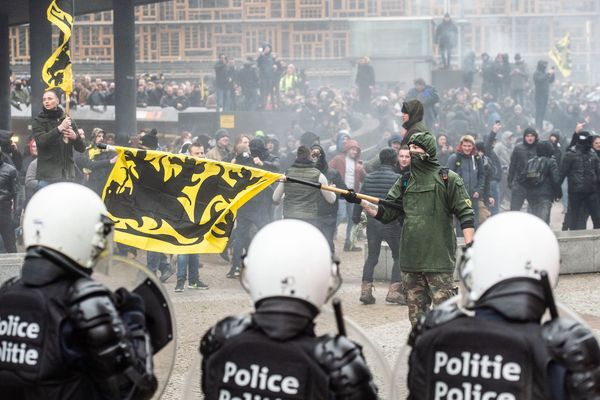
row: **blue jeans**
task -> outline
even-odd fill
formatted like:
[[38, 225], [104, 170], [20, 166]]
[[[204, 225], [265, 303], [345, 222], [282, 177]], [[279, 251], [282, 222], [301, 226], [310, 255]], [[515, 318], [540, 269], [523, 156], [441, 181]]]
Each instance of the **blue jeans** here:
[[528, 199], [530, 211], [529, 212], [534, 215], [538, 217], [548, 224], [550, 224], [550, 219], [552, 204], [552, 200], [548, 199], [538, 198], [540, 199]]
[[[491, 215], [495, 215], [499, 213], [500, 209], [500, 204], [502, 200], [501, 187], [500, 182], [498, 181], [490, 181], [490, 195], [494, 198], [495, 202], [494, 206], [490, 208], [491, 214]], [[483, 200], [487, 202], [487, 199]]]
[[147, 266], [150, 271], [156, 273], [159, 269], [163, 273], [166, 271], [170, 270], [170, 265], [165, 254], [155, 252], [147, 251]]
[[193, 283], [198, 281], [199, 277], [200, 258], [198, 254], [188, 254], [184, 255], [177, 255], [177, 281], [185, 281], [188, 277], [188, 282]]
[[339, 215], [345, 216], [347, 225], [346, 227], [345, 246], [350, 246], [350, 241], [353, 224], [352, 219], [354, 204], [346, 201], [340, 198], [339, 204], [338, 219], [338, 223], [340, 222]]

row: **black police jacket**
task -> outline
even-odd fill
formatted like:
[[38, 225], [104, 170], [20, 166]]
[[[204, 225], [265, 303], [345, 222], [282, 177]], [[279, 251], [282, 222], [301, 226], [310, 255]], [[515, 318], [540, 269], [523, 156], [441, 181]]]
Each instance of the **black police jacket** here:
[[571, 193], [589, 193], [598, 191], [600, 175], [600, 160], [592, 149], [584, 147], [578, 144], [573, 148], [569, 149], [565, 154], [561, 163], [560, 170], [560, 183], [568, 177], [568, 191]]
[[410, 356], [408, 382], [409, 400], [441, 398], [448, 398], [450, 392], [455, 397], [459, 393], [465, 398], [488, 398], [493, 391], [499, 397], [504, 392], [504, 398], [535, 400], [545, 400], [554, 398], [550, 392], [551, 379], [548, 374], [548, 368], [551, 358], [541, 336], [541, 327], [539, 323], [513, 323], [500, 319], [490, 319], [461, 316], [427, 331], [417, 338]]
[[3, 161], [0, 157], [0, 213], [5, 214], [11, 212], [12, 207], [17, 195], [17, 170], [11, 165]]
[[[104, 398], [92, 375], [74, 361], [64, 351], [63, 341], [67, 340], [64, 329], [68, 322], [67, 299], [70, 286], [81, 277], [67, 272], [46, 259], [28, 255], [25, 261], [22, 279], [8, 281], [0, 289], [0, 397], [13, 400], [54, 399], [82, 399], [95, 400]], [[39, 272], [30, 275], [34, 271]]]

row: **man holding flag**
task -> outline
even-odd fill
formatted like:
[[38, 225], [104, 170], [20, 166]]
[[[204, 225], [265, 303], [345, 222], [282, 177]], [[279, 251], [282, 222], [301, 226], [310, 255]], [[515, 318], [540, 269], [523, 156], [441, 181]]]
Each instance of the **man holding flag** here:
[[[85, 144], [77, 133], [77, 127], [68, 114], [68, 100], [72, 91], [73, 78], [69, 43], [73, 26], [73, 0], [54, 0], [47, 9], [47, 19], [60, 30], [58, 46], [45, 63], [42, 72], [42, 78], [48, 87], [43, 96], [43, 108], [38, 117], [34, 119], [32, 126], [33, 135], [38, 149], [38, 165], [36, 178], [39, 182], [38, 188], [57, 182], [75, 180], [75, 167], [73, 159], [73, 150], [81, 153], [85, 151]], [[60, 89], [65, 93], [66, 103], [66, 112], [59, 106], [60, 98], [58, 92], [51, 89]]]
[[77, 133], [77, 126], [59, 105], [59, 97], [55, 91], [49, 90], [43, 94], [43, 109], [32, 124], [32, 130], [38, 151], [38, 164], [36, 178], [39, 182], [38, 189], [52, 183], [75, 180], [75, 166], [73, 158], [73, 150], [81, 153], [85, 152], [85, 144]]

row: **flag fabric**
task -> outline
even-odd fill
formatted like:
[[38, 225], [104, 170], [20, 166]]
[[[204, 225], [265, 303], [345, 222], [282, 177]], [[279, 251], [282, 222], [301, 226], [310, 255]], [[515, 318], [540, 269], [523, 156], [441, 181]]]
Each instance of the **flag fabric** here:
[[244, 166], [158, 151], [142, 150], [115, 146], [118, 157], [103, 191], [103, 199], [115, 224], [114, 231], [115, 241], [138, 248], [157, 252], [173, 254], [221, 253], [225, 248], [232, 229], [237, 211], [248, 201], [283, 175]]
[[570, 77], [572, 70], [572, 65], [570, 55], [570, 35], [568, 32], [564, 37], [559, 40], [549, 52], [549, 57], [557, 66], [562, 75], [566, 78]]
[[58, 44], [58, 46], [51, 56], [46, 60], [42, 70], [42, 78], [47, 86], [47, 90], [54, 88], [60, 88], [66, 93], [71, 93], [73, 89], [73, 78], [70, 47], [70, 38], [72, 33], [73, 23], [73, 0], [53, 0], [47, 10], [47, 19], [60, 30]]

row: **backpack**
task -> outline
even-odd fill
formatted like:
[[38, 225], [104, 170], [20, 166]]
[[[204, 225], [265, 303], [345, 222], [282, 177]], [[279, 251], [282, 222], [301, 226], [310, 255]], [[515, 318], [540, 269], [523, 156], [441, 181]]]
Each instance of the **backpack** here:
[[520, 181], [524, 186], [535, 187], [539, 186], [543, 183], [544, 179], [544, 169], [545, 165], [543, 157], [535, 156], [527, 161], [525, 172], [524, 172]]

